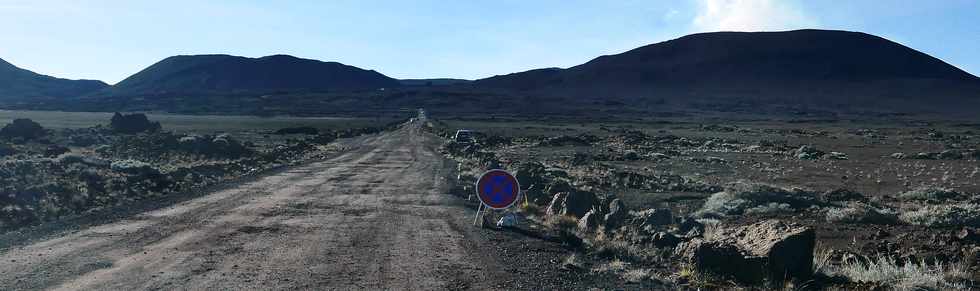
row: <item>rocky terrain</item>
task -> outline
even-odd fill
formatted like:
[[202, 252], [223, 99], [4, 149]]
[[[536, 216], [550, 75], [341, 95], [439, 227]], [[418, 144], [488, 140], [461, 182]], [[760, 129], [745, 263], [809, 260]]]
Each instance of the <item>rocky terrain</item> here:
[[157, 198], [190, 191], [289, 165], [293, 165], [319, 159], [339, 150], [334, 140], [379, 131], [383, 128], [354, 128], [332, 131], [312, 129], [298, 130], [286, 128], [279, 131], [260, 134], [213, 133], [209, 134], [173, 133], [142, 114], [123, 115], [118, 113], [103, 125], [86, 128], [47, 129], [29, 119], [18, 119], [0, 128], [0, 230], [7, 231], [58, 219], [126, 205], [136, 201]]
[[[526, 192], [527, 202], [515, 212], [520, 223], [496, 223], [502, 212], [484, 225], [554, 237], [578, 252], [562, 259], [565, 269], [616, 275], [640, 289], [645, 284], [704, 289], [747, 288], [779, 288], [809, 290], [828, 288], [862, 290], [882, 288], [941, 290], [973, 288], [980, 277], [978, 228], [980, 224], [977, 176], [980, 172], [980, 130], [973, 124], [865, 121], [806, 124], [766, 121], [707, 124], [688, 121], [649, 123], [585, 122], [573, 119], [544, 121], [467, 119], [447, 120], [435, 126], [449, 140], [442, 151], [460, 164], [459, 186], [454, 193], [469, 197], [476, 176], [489, 168], [500, 167], [515, 173]], [[456, 128], [469, 128], [482, 132], [474, 142], [454, 142], [449, 138]]]

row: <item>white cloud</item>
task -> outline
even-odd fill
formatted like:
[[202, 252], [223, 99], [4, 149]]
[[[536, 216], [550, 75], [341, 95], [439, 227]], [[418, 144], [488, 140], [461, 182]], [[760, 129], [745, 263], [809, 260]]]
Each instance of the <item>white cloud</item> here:
[[698, 0], [698, 12], [692, 23], [694, 29], [699, 32], [722, 31], [766, 31], [811, 28], [818, 24], [815, 20], [796, 7], [788, 0]]

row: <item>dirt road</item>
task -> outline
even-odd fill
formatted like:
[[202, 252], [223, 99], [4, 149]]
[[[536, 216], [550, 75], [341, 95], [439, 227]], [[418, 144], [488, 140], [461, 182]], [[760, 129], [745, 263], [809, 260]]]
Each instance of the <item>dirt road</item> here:
[[261, 290], [270, 289], [400, 289], [415, 290], [472, 288], [493, 288], [492, 278], [504, 274], [500, 265], [472, 248], [480, 237], [466, 234], [470, 218], [457, 199], [445, 194], [447, 179], [442, 159], [436, 151], [437, 139], [422, 131], [417, 121], [398, 130], [356, 141], [351, 150], [332, 159], [299, 167], [165, 208], [143, 213], [114, 222], [11, 248], [0, 253], [0, 289], [110, 290], [155, 289]]

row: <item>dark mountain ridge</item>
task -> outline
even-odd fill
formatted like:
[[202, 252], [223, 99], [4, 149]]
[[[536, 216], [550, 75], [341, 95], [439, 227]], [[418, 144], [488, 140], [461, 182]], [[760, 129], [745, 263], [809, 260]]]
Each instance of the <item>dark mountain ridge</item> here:
[[255, 58], [225, 55], [182, 55], [167, 58], [123, 80], [107, 91], [111, 95], [142, 95], [256, 93], [282, 91], [364, 90], [399, 86], [398, 81], [372, 70], [366, 70], [335, 62], [325, 62], [284, 55], [277, 55]]
[[95, 80], [75, 80], [63, 79], [40, 74], [24, 69], [15, 66], [1, 59], [0, 60], [0, 100], [58, 99], [75, 97], [93, 92], [109, 86], [106, 83]]
[[893, 100], [934, 102], [934, 97], [980, 99], [980, 79], [931, 56], [879, 37], [859, 32], [820, 30], [797, 30], [781, 32], [724, 32], [695, 34], [634, 49], [620, 54], [602, 56], [580, 65], [565, 69], [544, 69], [487, 78], [475, 81], [474, 85], [483, 88], [516, 91], [526, 94], [571, 96], [581, 98], [597, 98], [620, 97], [628, 99], [654, 98], [689, 102], [724, 99], [730, 101], [749, 99], [793, 103], [822, 103], [843, 106], [856, 105]]

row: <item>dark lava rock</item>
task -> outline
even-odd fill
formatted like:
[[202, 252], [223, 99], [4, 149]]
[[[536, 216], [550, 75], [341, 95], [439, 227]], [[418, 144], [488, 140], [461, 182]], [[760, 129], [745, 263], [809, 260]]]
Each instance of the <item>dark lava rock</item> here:
[[515, 176], [522, 189], [527, 189], [534, 185], [543, 185], [545, 181], [544, 177], [546, 169], [543, 165], [537, 162], [528, 162], [526, 163], [522, 163], [517, 169]]
[[980, 235], [972, 228], [965, 227], [956, 233], [956, 238], [966, 243], [975, 243], [980, 242]]
[[735, 245], [727, 242], [711, 241], [707, 241], [700, 239], [695, 239], [688, 242], [682, 243], [675, 248], [675, 253], [694, 268], [697, 271], [701, 273], [713, 274], [738, 280], [744, 282], [757, 282], [761, 281], [760, 271], [764, 268], [761, 260], [757, 258], [747, 258], [745, 254]]
[[275, 131], [274, 134], [284, 135], [287, 134], [297, 134], [314, 135], [319, 134], [319, 130], [312, 127], [305, 126], [301, 127], [295, 127], [283, 128]]
[[139, 113], [126, 115], [116, 112], [110, 122], [110, 126], [115, 132], [119, 133], [130, 134], [144, 132], [157, 132], [162, 128], [159, 122], [150, 122], [145, 114]]
[[18, 153], [17, 152], [17, 151], [13, 146], [5, 144], [0, 144], [0, 157], [13, 155]]
[[48, 157], [55, 157], [68, 152], [70, 151], [70, 149], [66, 147], [58, 145], [49, 145], [45, 150], [44, 154]]
[[765, 269], [762, 277], [771, 282], [782, 282], [788, 278], [793, 278], [805, 280], [812, 276], [813, 252], [815, 245], [815, 231], [809, 227], [791, 224], [778, 220], [768, 220], [749, 225], [737, 227], [725, 231], [721, 240], [731, 243], [746, 251], [749, 255], [763, 258]]
[[122, 160], [118, 161], [112, 162], [110, 166], [112, 170], [128, 174], [135, 175], [156, 175], [160, 173], [158, 169], [155, 168], [151, 165], [140, 161], [132, 160]]
[[15, 119], [13, 122], [0, 129], [0, 136], [11, 138], [15, 138], [34, 139], [45, 135], [46, 133], [45, 129], [35, 122], [29, 119]]
[[692, 237], [700, 236], [704, 233], [705, 229], [704, 225], [693, 218], [689, 217], [681, 217], [678, 221], [677, 225], [676, 232], [685, 236]]
[[571, 191], [569, 192], [562, 192], [554, 195], [552, 200], [549, 204], [547, 210], [547, 214], [550, 215], [571, 216], [580, 219], [588, 212], [593, 209], [596, 208], [599, 201], [596, 195], [593, 193], [585, 191]]
[[608, 210], [603, 220], [605, 230], [612, 230], [621, 226], [624, 222], [627, 216], [627, 210], [625, 204], [619, 199], [617, 198], [612, 200], [609, 204]]
[[651, 243], [658, 247], [667, 247], [672, 248], [684, 241], [680, 238], [670, 233], [664, 232], [658, 232], [653, 234], [651, 238]]
[[963, 155], [959, 152], [952, 150], [944, 150], [938, 154], [939, 159], [950, 160], [958, 160], [963, 159]]
[[805, 160], [810, 160], [819, 158], [826, 154], [825, 152], [818, 150], [813, 147], [808, 145], [804, 145], [799, 148], [795, 151], [795, 155], [798, 159]]
[[868, 198], [864, 195], [858, 192], [851, 190], [843, 188], [839, 188], [832, 190], [828, 191], [819, 196], [823, 201], [828, 202], [858, 201], [863, 202], [867, 202]]
[[668, 225], [672, 223], [672, 215], [670, 209], [649, 209], [645, 210], [631, 213], [633, 217], [632, 219], [634, 224], [639, 225], [642, 227], [649, 226], [659, 226]]

